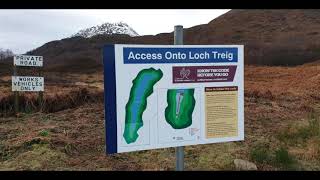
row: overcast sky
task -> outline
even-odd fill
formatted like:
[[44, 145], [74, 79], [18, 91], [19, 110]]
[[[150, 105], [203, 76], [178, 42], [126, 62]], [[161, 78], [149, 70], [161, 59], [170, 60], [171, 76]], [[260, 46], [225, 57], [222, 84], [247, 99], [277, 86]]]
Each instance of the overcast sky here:
[[186, 28], [201, 24], [209, 23], [213, 19], [229, 11], [229, 10], [217, 9], [206, 10], [200, 9], [202, 10], [0, 10], [0, 48], [10, 49], [16, 54], [21, 54], [38, 47], [49, 41], [57, 40], [68, 37], [82, 29], [108, 22], [112, 23], [121, 21], [128, 24], [130, 26], [140, 35], [155, 35], [159, 33], [172, 32], [174, 25], [182, 25]]

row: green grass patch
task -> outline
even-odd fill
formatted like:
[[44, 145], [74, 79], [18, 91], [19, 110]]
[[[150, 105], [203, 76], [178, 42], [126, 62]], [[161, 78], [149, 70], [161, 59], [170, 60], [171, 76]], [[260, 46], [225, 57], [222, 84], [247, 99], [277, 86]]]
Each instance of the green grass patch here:
[[35, 138], [29, 141], [27, 141], [23, 143], [23, 147], [26, 149], [30, 149], [34, 144], [38, 144], [43, 145], [48, 144], [48, 141], [40, 139], [41, 138]]
[[47, 130], [43, 130], [39, 132], [39, 135], [45, 137], [49, 136], [49, 132]]
[[0, 161], [3, 161], [8, 159], [9, 157], [8, 158], [9, 154], [6, 149], [5, 145], [1, 142], [0, 143]]
[[294, 157], [288, 152], [287, 148], [283, 147], [282, 147], [275, 151], [275, 157], [274, 162], [276, 166], [280, 167], [285, 170], [296, 170], [296, 161]]
[[320, 118], [318, 117], [314, 117], [310, 119], [308, 129], [310, 132], [309, 131], [310, 136], [320, 138]]
[[192, 157], [190, 152], [188, 156], [186, 153], [186, 169], [195, 170], [230, 170], [234, 169], [233, 161], [235, 158], [232, 154], [233, 149], [235, 148], [235, 144], [233, 143], [221, 143], [219, 144], [213, 144], [201, 145], [197, 146], [196, 150], [192, 150], [194, 151], [192, 152], [197, 151], [197, 155]]
[[63, 153], [50, 148], [49, 144], [33, 144], [31, 149], [28, 151], [21, 153], [17, 156], [8, 160], [1, 162], [0, 163], [0, 169], [3, 170], [48, 170], [52, 169], [59, 170], [63, 169], [66, 165], [65, 163], [66, 155]]
[[48, 145], [48, 141], [40, 139], [41, 138], [34, 138], [34, 139], [27, 141], [23, 142], [21, 145], [15, 146], [5, 146], [3, 143], [0, 147], [0, 162], [2, 161], [6, 161], [10, 160], [14, 158], [20, 154], [21, 154], [28, 151], [32, 150], [33, 146], [36, 145]]
[[271, 149], [268, 144], [258, 144], [251, 149], [250, 154], [250, 159], [256, 163], [270, 165], [275, 167], [280, 168], [283, 170], [297, 170], [298, 164], [293, 155], [291, 155], [288, 151], [286, 147], [281, 147], [275, 150]]
[[320, 138], [320, 119], [318, 114], [311, 112], [308, 117], [307, 123], [302, 125], [297, 123], [291, 124], [288, 128], [284, 129], [278, 134], [276, 135], [277, 139], [281, 142], [282, 146], [274, 152], [274, 166], [280, 167], [281, 169], [288, 170], [297, 170], [299, 164], [297, 159], [293, 155], [288, 152], [287, 148], [293, 147], [296, 148], [296, 152], [300, 152], [298, 156], [302, 161], [306, 161], [305, 156], [302, 156], [303, 152], [305, 152], [307, 156], [311, 157], [313, 152], [316, 157], [319, 151], [315, 150], [311, 150], [307, 147], [310, 147], [310, 141], [317, 142]]
[[270, 161], [271, 157], [269, 146], [270, 145], [264, 144], [259, 144], [255, 146], [251, 149], [250, 154], [250, 159], [255, 162], [260, 163], [268, 163]]
[[314, 137], [316, 138], [320, 138], [320, 118], [313, 113], [311, 113], [311, 114], [309, 117], [308, 124], [305, 126], [293, 126], [293, 125], [284, 130], [277, 135], [277, 137], [280, 141], [290, 145], [299, 144], [303, 144], [306, 140]]

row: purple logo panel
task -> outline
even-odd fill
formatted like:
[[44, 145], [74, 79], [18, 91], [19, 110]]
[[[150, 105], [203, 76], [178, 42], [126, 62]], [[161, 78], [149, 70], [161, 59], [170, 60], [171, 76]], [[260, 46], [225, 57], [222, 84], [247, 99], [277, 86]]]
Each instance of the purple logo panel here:
[[233, 65], [229, 66], [174, 66], [173, 69], [173, 83], [192, 83], [211, 82], [232, 82], [234, 78], [237, 66]]

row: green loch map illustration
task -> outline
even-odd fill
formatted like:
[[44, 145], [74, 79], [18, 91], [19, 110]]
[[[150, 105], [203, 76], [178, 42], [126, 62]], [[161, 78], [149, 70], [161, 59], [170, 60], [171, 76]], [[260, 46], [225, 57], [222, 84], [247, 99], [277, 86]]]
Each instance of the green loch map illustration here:
[[160, 69], [156, 70], [153, 67], [148, 69], [144, 69], [140, 71], [136, 77], [132, 82], [133, 84], [130, 91], [130, 96], [125, 108], [126, 109], [125, 120], [125, 129], [123, 135], [124, 138], [128, 145], [129, 144], [135, 142], [139, 136], [137, 132], [143, 125], [143, 121], [142, 116], [147, 106], [147, 99], [153, 92], [153, 88], [156, 83], [163, 77], [163, 73]]
[[167, 101], [168, 105], [165, 110], [165, 118], [167, 122], [168, 123], [175, 129], [183, 129], [189, 127], [192, 123], [192, 115], [195, 106], [194, 89], [170, 89], [168, 90], [167, 91]]

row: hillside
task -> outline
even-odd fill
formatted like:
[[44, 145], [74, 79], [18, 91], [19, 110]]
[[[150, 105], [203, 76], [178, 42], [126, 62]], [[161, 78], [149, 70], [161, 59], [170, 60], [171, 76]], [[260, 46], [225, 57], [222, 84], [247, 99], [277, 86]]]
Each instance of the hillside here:
[[[320, 10], [232, 10], [208, 23], [184, 29], [184, 44], [245, 44], [245, 64], [271, 65], [296, 65], [314, 61], [320, 59], [320, 41], [316, 41], [320, 38]], [[102, 45], [115, 43], [132, 44], [173, 44], [173, 33], [162, 33], [154, 36], [150, 35], [132, 37], [126, 34], [96, 35], [90, 38], [85, 38], [80, 36], [49, 42], [27, 54], [45, 55], [46, 62], [45, 66], [52, 70], [69, 70], [73, 68], [83, 71], [85, 69], [94, 68], [102, 69]]]
[[[245, 60], [247, 64], [280, 65], [295, 65], [318, 60], [320, 53], [320, 43], [316, 40], [320, 39], [320, 10], [314, 10], [310, 9], [302, 10], [233, 10], [208, 23], [208, 25], [192, 28], [188, 31], [190, 35], [186, 37], [188, 43], [210, 44], [214, 43], [219, 44], [245, 44]], [[199, 38], [190, 38], [199, 30]]]

